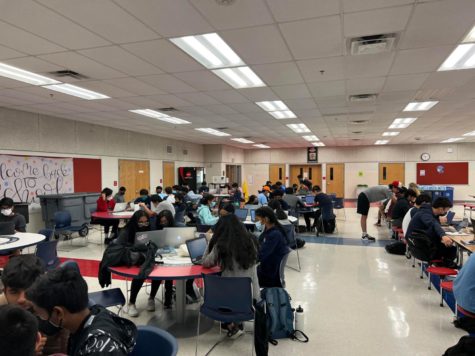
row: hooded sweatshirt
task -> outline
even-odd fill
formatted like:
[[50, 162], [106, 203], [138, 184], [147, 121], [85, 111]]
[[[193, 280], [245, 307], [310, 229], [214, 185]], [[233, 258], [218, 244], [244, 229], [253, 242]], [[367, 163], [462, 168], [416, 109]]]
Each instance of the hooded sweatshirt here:
[[219, 219], [218, 217], [212, 215], [211, 211], [208, 205], [200, 205], [197, 210], [199, 219], [200, 219], [202, 225], [215, 225]]

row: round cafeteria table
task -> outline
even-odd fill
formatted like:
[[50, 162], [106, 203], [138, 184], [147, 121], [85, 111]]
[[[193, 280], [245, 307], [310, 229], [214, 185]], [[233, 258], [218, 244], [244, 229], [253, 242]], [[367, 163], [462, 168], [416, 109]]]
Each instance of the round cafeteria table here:
[[34, 233], [16, 233], [12, 235], [0, 235], [0, 252], [8, 252], [28, 247], [33, 246], [46, 239], [45, 235]]
[[105, 219], [116, 220], [125, 219], [127, 220], [131, 218], [134, 212], [130, 211], [131, 212], [126, 211], [126, 212], [115, 213], [111, 212], [95, 212], [90, 215], [94, 219]]
[[[155, 266], [147, 278], [150, 280], [176, 280], [176, 314], [174, 318], [171, 310], [163, 310], [161, 315], [153, 317], [149, 322], [150, 325], [154, 325], [167, 330], [176, 337], [192, 337], [196, 335], [197, 323], [199, 312], [198, 310], [186, 310], [186, 279], [201, 278], [202, 274], [217, 274], [221, 271], [219, 267], [208, 268], [198, 265], [186, 264], [188, 265], [163, 265]], [[141, 268], [135, 267], [110, 267], [109, 269], [113, 274], [132, 279], [136, 278]], [[214, 322], [206, 317], [201, 316], [200, 332], [205, 332], [211, 328]]]

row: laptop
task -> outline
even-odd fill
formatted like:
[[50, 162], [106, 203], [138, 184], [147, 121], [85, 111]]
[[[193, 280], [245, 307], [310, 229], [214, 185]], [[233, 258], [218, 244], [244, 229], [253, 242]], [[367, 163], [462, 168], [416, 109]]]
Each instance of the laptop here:
[[121, 212], [126, 210], [127, 204], [128, 203], [116, 203], [114, 207], [113, 212]]
[[308, 205], [313, 205], [315, 201], [315, 197], [312, 195], [307, 195], [305, 198], [305, 203]]
[[195, 237], [196, 227], [174, 227], [172, 228], [164, 228], [163, 230], [165, 233], [163, 245], [158, 247], [168, 246], [173, 247], [178, 247], [183, 244], [188, 240], [194, 239]]
[[248, 209], [235, 209], [235, 214], [241, 222], [245, 221], [247, 217], [248, 213]]
[[136, 233], [135, 242], [137, 244], [144, 244], [150, 241], [154, 242], [159, 248], [161, 247], [165, 247], [164, 243], [165, 239], [165, 234], [164, 230], [151, 230], [153, 231], [138, 232]]
[[252, 209], [254, 210], [250, 210], [250, 213], [251, 221], [254, 222], [256, 221], [256, 210]]
[[190, 258], [192, 263], [196, 265], [201, 265], [203, 256], [205, 253], [207, 246], [207, 239], [204, 237], [200, 237], [189, 240], [186, 241], [186, 245], [189, 253]]
[[446, 216], [447, 224], [447, 225], [451, 225], [453, 221], [455, 214], [455, 212], [449, 211], [448, 212]]

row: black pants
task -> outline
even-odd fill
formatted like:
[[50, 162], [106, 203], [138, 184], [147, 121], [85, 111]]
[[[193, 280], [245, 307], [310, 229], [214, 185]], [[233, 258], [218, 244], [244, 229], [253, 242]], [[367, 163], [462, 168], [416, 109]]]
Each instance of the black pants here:
[[108, 234], [110, 230], [111, 226], [112, 228], [112, 233], [116, 238], [118, 235], [118, 230], [119, 220], [102, 220], [100, 224], [103, 226], [104, 226], [104, 230], [105, 234]]
[[[145, 280], [146, 279], [133, 279], [131, 284], [130, 299], [130, 304], [135, 304], [137, 296]], [[165, 280], [165, 296], [164, 305], [172, 305], [173, 287], [173, 280]], [[152, 280], [151, 284], [151, 288], [150, 299], [155, 298], [158, 291], [160, 285], [162, 281], [160, 280]], [[190, 279], [186, 281], [186, 293], [192, 297], [194, 293], [193, 286], [194, 279]]]
[[310, 219], [312, 218], [314, 219], [312, 227], [316, 227], [318, 222], [318, 220], [321, 214], [321, 212], [319, 209], [314, 212], [313, 211], [306, 213], [304, 213], [304, 218], [306, 225], [307, 229], [310, 229], [311, 225], [311, 223]]
[[450, 263], [449, 264], [455, 260], [457, 256], [457, 248], [454, 246], [447, 247], [443, 244], [442, 243], [438, 243], [437, 247], [437, 251], [433, 259], [441, 259], [444, 264]]

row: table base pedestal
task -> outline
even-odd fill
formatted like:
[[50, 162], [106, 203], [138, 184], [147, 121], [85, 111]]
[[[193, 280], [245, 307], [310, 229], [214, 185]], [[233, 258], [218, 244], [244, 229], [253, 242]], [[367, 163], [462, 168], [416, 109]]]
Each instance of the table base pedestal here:
[[[148, 325], [156, 326], [169, 332], [174, 336], [178, 338], [186, 338], [195, 337], [197, 332], [198, 310], [193, 310], [187, 309], [186, 311], [184, 323], [178, 323], [174, 310], [162, 310], [160, 314], [155, 316], [149, 320]], [[210, 330], [214, 326], [215, 321], [201, 315], [200, 326], [200, 335]]]

